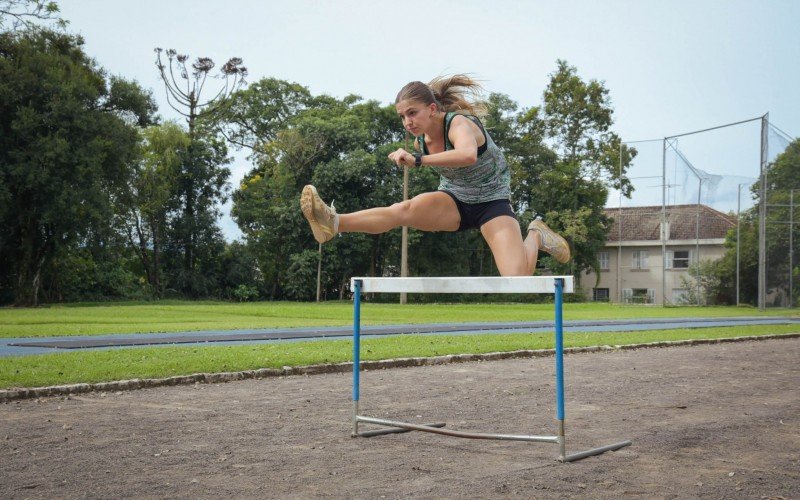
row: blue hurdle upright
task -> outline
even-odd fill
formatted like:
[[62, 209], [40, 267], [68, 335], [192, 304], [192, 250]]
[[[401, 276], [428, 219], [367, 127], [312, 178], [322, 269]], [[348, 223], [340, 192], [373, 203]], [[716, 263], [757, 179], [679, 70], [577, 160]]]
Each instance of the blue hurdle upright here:
[[[558, 458], [559, 462], [569, 462], [615, 450], [633, 444], [628, 440], [568, 455], [566, 451], [565, 426], [563, 358], [563, 293], [572, 293], [574, 288], [572, 276], [525, 277], [453, 277], [431, 278], [380, 278], [366, 277], [352, 278], [351, 285], [354, 295], [353, 362], [353, 386], [352, 437], [369, 437], [386, 434], [419, 431], [472, 439], [488, 439], [554, 443], [559, 445], [560, 452]], [[478, 433], [445, 429], [445, 423], [417, 424], [371, 417], [359, 414], [360, 373], [360, 321], [361, 293], [553, 293], [555, 305], [555, 358], [556, 380], [556, 417], [558, 425], [558, 434], [553, 436]], [[379, 425], [385, 427], [377, 430], [359, 431], [359, 422]]]

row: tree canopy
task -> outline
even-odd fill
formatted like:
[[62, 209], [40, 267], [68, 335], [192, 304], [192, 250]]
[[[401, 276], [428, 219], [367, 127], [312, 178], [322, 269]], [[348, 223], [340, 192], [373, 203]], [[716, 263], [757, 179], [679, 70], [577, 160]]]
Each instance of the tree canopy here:
[[83, 42], [79, 37], [45, 30], [0, 33], [0, 192], [0, 197], [5, 200], [1, 211], [0, 247], [4, 260], [17, 273], [3, 277], [13, 286], [15, 301], [20, 304], [36, 304], [43, 276], [59, 252], [97, 232], [113, 216], [112, 201], [118, 192], [125, 189], [128, 177], [127, 165], [135, 159], [137, 132], [123, 119], [129, 115], [138, 123], [149, 123], [155, 108], [152, 97], [135, 83], [108, 79], [82, 49]]

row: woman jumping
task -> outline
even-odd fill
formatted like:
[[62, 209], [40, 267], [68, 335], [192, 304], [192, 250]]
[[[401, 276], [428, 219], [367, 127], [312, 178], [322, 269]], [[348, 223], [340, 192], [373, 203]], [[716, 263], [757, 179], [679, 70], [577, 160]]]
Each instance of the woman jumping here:
[[337, 214], [334, 208], [325, 205], [313, 185], [304, 186], [301, 197], [301, 208], [317, 241], [323, 244], [338, 233], [355, 232], [379, 234], [403, 225], [424, 231], [460, 231], [475, 228], [479, 229], [491, 250], [500, 274], [504, 276], [529, 276], [534, 273], [540, 248], [562, 264], [570, 260], [570, 249], [565, 239], [553, 231], [540, 218], [530, 222], [526, 239], [521, 236], [517, 219], [510, 203], [510, 173], [503, 155], [477, 117], [481, 107], [468, 97], [480, 90], [479, 84], [464, 74], [445, 78], [437, 78], [429, 83], [411, 82], [401, 89], [395, 100], [395, 107], [405, 129], [415, 137], [413, 154], [401, 148], [387, 155], [396, 165], [411, 167], [433, 166], [441, 176], [438, 191], [425, 193], [387, 207], [373, 208], [347, 214]]

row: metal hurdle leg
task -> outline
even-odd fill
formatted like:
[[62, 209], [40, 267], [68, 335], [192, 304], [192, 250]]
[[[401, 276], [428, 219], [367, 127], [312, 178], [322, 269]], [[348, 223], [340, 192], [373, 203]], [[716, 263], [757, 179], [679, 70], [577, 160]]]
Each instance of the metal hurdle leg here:
[[556, 416], [558, 423], [558, 440], [560, 451], [559, 460], [563, 462], [565, 457], [565, 435], [564, 420], [565, 416], [564, 407], [563, 366], [563, 280], [556, 278], [555, 283], [554, 311], [555, 317], [555, 360], [556, 382]]
[[352, 437], [358, 436], [358, 419], [360, 383], [359, 377], [360, 373], [360, 305], [362, 281], [356, 280], [354, 284], [354, 316], [353, 339], [353, 405], [352, 422], [353, 428], [352, 433]]
[[564, 392], [563, 357], [563, 279], [555, 279], [555, 358], [558, 433], [558, 442], [560, 450], [559, 461], [563, 463], [570, 462], [609, 451], [613, 451], [632, 444], [630, 440], [569, 455], [566, 454]]
[[[365, 417], [359, 416], [360, 380], [360, 304], [362, 283], [359, 279], [354, 282], [354, 312], [353, 347], [353, 386], [352, 429], [351, 437], [371, 437], [380, 435], [409, 432], [414, 429], [403, 427], [393, 426], [392, 423], [374, 422], [383, 425], [387, 425], [391, 428], [359, 432], [357, 424], [361, 421], [367, 421]], [[445, 426], [445, 423], [438, 422], [422, 425], [427, 428], [440, 428]]]

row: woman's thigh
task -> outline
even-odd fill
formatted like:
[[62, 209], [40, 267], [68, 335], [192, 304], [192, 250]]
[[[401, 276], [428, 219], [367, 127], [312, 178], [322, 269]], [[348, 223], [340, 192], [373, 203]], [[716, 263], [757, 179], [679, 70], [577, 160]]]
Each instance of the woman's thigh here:
[[500, 274], [504, 276], [519, 276], [530, 275], [527, 259], [523, 244], [520, 228], [517, 220], [512, 217], [503, 215], [495, 218], [482, 225], [480, 229], [491, 250]]
[[447, 193], [437, 191], [420, 194], [410, 200], [403, 202], [404, 224], [419, 230], [428, 231], [455, 231], [459, 229], [461, 217], [455, 202]]

